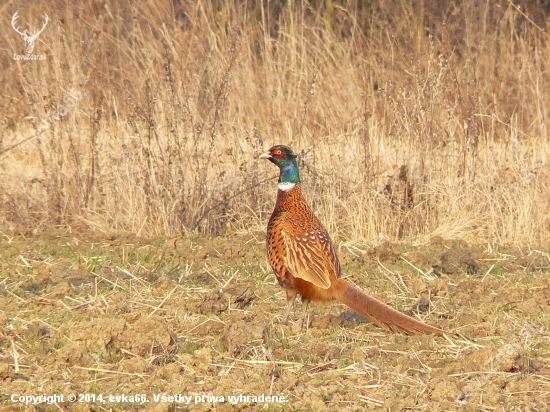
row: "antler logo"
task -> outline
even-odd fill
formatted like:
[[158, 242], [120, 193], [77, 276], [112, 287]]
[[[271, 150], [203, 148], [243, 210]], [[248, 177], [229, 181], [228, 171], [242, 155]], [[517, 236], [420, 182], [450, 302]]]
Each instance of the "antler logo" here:
[[26, 28], [22, 33], [16, 25], [16, 22], [18, 18], [18, 11], [13, 15], [11, 22], [13, 29], [19, 34], [21, 35], [23, 39], [26, 43], [26, 51], [27, 55], [31, 55], [34, 49], [35, 44], [38, 37], [42, 32], [45, 28], [49, 20], [49, 18], [47, 14], [44, 15], [45, 21], [41, 29], [37, 31], [30, 35], [28, 34]]

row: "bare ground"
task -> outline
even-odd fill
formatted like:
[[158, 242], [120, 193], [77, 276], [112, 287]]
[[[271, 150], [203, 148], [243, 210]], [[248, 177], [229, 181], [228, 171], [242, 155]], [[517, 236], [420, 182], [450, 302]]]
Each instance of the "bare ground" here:
[[[138, 410], [170, 411], [201, 410], [316, 410], [541, 411], [550, 409], [550, 298], [548, 249], [497, 245], [470, 245], [463, 241], [433, 238], [429, 243], [417, 246], [387, 243], [373, 247], [340, 243], [339, 250], [345, 276], [377, 298], [428, 323], [450, 331], [448, 336], [405, 336], [387, 333], [339, 304], [310, 307], [303, 329], [299, 327], [302, 305], [298, 304], [289, 326], [279, 323], [287, 301], [266, 262], [263, 233], [223, 238], [154, 238], [61, 233], [46, 235], [3, 234], [0, 249], [0, 397], [3, 410], [69, 411]], [[63, 402], [23, 405], [21, 397], [44, 395], [64, 395]], [[70, 393], [78, 395], [76, 403], [67, 402]]]

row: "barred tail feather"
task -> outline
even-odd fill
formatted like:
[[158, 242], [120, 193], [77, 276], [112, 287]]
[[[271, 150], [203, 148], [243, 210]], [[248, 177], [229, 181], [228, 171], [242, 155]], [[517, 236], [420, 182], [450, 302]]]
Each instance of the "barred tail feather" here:
[[404, 314], [367, 295], [367, 294], [355, 287], [347, 281], [343, 279], [338, 279], [333, 285], [334, 297], [355, 311], [387, 331], [394, 332], [400, 332], [406, 335], [421, 333], [432, 333], [441, 334], [448, 333], [440, 329], [427, 325]]

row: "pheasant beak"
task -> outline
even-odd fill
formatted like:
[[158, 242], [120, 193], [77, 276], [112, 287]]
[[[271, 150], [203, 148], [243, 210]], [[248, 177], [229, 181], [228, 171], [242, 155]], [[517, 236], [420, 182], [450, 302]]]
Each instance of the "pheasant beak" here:
[[259, 159], [270, 159], [272, 158], [272, 154], [271, 156], [270, 152], [264, 152], [266, 153], [262, 153], [259, 157]]

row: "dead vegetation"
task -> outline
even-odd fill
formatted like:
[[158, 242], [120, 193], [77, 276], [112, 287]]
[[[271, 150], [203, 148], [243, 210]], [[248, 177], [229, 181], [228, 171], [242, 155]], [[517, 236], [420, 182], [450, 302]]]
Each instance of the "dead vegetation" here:
[[8, 21], [16, 6], [3, 5], [1, 32], [7, 52], [2, 54], [0, 152], [1, 226], [36, 231], [53, 226], [146, 234], [220, 234], [261, 228], [272, 205], [274, 172], [256, 160], [258, 154], [277, 142], [290, 145], [300, 154], [305, 191], [333, 235], [345, 241], [420, 240], [436, 235], [479, 241], [544, 244], [548, 238], [548, 84], [549, 49], [544, 6], [524, 1], [521, 9], [506, 1], [494, 3], [448, 2], [385, 2], [381, 5], [347, 2], [280, 3], [159, 1], [142, 4], [93, 0], [69, 7], [54, 0], [19, 8], [19, 21], [32, 27], [46, 12], [52, 19], [40, 37], [34, 52], [47, 54], [46, 61], [22, 61], [11, 58], [25, 46]]

